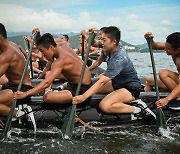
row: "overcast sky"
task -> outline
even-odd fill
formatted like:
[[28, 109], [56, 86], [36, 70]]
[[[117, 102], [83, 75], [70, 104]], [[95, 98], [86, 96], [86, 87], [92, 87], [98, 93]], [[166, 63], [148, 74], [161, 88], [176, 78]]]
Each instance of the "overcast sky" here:
[[8, 32], [20, 32], [24, 31], [27, 32], [31, 31], [35, 27], [39, 27], [42, 32], [64, 33], [69, 32], [79, 32], [83, 29], [87, 30], [92, 27], [100, 28], [104, 26], [108, 26], [112, 25], [120, 28], [122, 32], [122, 40], [130, 43], [135, 45], [145, 43], [144, 34], [145, 32], [150, 31], [154, 33], [156, 41], [165, 41], [166, 36], [171, 33], [176, 31], [180, 31], [180, 0], [112, 0], [37, 0], [0, 0], [0, 21], [5, 25]]

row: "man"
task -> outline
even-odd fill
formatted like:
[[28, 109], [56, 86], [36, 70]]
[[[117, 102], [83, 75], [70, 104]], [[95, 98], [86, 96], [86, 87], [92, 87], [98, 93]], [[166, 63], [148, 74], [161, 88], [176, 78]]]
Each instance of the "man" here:
[[[158, 50], [165, 50], [167, 55], [170, 55], [172, 58], [177, 68], [177, 72], [174, 72], [170, 70], [164, 69], [160, 70], [158, 80], [158, 85], [159, 87], [170, 91], [171, 93], [166, 97], [157, 101], [156, 104], [158, 108], [160, 108], [166, 105], [172, 100], [176, 98], [180, 97], [180, 74], [179, 76], [180, 70], [180, 32], [176, 32], [171, 34], [166, 38], [166, 42], [161, 42], [163, 43], [155, 42], [156, 41], [152, 40], [152, 48]], [[152, 86], [154, 86], [154, 81], [153, 77], [151, 77], [147, 79], [145, 87], [145, 91], [147, 91], [151, 90]], [[146, 34], [145, 32], [145, 38], [149, 37], [153, 38], [153, 34], [151, 32], [147, 32]]]
[[63, 34], [61, 38], [63, 40], [67, 42], [69, 41], [69, 36], [65, 34]]
[[[106, 52], [102, 50], [100, 55], [96, 61], [88, 68], [91, 70], [92, 70], [96, 68], [103, 62], [106, 57]], [[102, 36], [103, 30], [107, 27], [104, 27], [100, 28], [100, 30], [98, 36], [98, 40], [94, 40], [93, 45], [95, 47], [99, 47], [99, 43], [100, 45], [102, 40]]]
[[[82, 38], [82, 33], [86, 33], [85, 30], [82, 30], [80, 35], [79, 36], [79, 45], [77, 49], [76, 54], [80, 55], [78, 54], [82, 55], [82, 45], [84, 44], [84, 58], [86, 56], [86, 52], [88, 47], [87, 41], [85, 36], [84, 39], [84, 43]], [[97, 49], [97, 48], [91, 46], [90, 48], [90, 52], [89, 55], [97, 55], [99, 53]], [[88, 57], [87, 65], [89, 68], [92, 64], [93, 59], [89, 58]]]
[[[84, 101], [92, 95], [101, 91], [101, 93], [107, 93], [108, 95], [102, 99], [99, 105], [99, 107], [103, 112], [108, 113], [114, 113], [118, 114], [125, 113], [133, 113], [137, 114], [141, 112], [141, 110], [145, 110], [146, 112], [150, 112], [152, 113], [145, 103], [138, 104], [138, 106], [132, 106], [127, 104], [138, 97], [140, 93], [141, 85], [136, 72], [132, 63], [128, 55], [120, 43], [119, 44], [120, 38], [120, 31], [117, 27], [111, 26], [109, 27], [108, 27], [103, 30], [102, 39], [102, 44], [100, 44], [100, 45], [106, 53], [108, 57], [107, 69], [103, 74], [99, 76], [99, 80], [89, 89], [83, 94], [75, 97], [73, 97], [73, 102], [74, 104], [78, 104]], [[97, 33], [97, 29], [90, 29], [90, 32]]]
[[[7, 35], [6, 30], [3, 24], [1, 22], [0, 25], [0, 76], [1, 78], [4, 74], [7, 78], [9, 83], [4, 84], [2, 87], [2, 91], [0, 91], [0, 115], [5, 116], [7, 116], [10, 110], [10, 108], [13, 102], [13, 94], [17, 89], [20, 82], [25, 63], [25, 58], [22, 53], [19, 49], [17, 45], [7, 40]], [[15, 118], [18, 118], [26, 114], [27, 114], [26, 118], [28, 118], [32, 123], [35, 131], [36, 127], [34, 118], [31, 107], [27, 106], [28, 107], [18, 111], [16, 109], [13, 114]], [[28, 70], [27, 70], [24, 78], [21, 90], [26, 91], [32, 88]], [[21, 103], [27, 103], [27, 101], [30, 101], [30, 97], [21, 101]], [[27, 115], [28, 112], [32, 112], [28, 114]]]
[[71, 48], [71, 45], [69, 41], [69, 36], [67, 34], [63, 34], [61, 38], [64, 42], [65, 41]]
[[[83, 62], [75, 53], [69, 46], [65, 45], [60, 46], [56, 44], [56, 43], [52, 35], [48, 33], [46, 33], [38, 39], [36, 43], [37, 48], [42, 52], [47, 59], [48, 63], [45, 69], [50, 71], [49, 72], [45, 79], [35, 87], [32, 89], [28, 91], [24, 92], [16, 92], [15, 97], [17, 99], [21, 99], [26, 97], [40, 92], [43, 91], [50, 86], [61, 72], [68, 81], [66, 90], [54, 91], [50, 90], [46, 92], [43, 98], [46, 103], [58, 103], [60, 104], [71, 103], [72, 99], [76, 92], [77, 87], [80, 77], [81, 71], [83, 64]], [[84, 93], [91, 85], [91, 77], [90, 70], [86, 67], [82, 84], [81, 88], [80, 93]]]

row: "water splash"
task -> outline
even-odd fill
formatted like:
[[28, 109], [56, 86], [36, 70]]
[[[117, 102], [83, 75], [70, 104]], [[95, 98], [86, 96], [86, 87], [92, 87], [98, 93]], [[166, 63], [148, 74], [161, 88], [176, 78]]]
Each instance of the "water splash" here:
[[171, 136], [171, 132], [169, 128], [169, 127], [166, 129], [165, 129], [161, 127], [160, 127], [158, 131], [158, 135], [164, 137], [162, 138], [167, 138], [173, 140], [175, 139]]

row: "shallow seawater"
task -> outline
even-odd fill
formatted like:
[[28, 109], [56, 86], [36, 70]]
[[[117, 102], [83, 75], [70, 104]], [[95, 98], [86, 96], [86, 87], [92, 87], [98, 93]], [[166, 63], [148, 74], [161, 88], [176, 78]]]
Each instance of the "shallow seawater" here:
[[165, 137], [157, 136], [155, 132], [155, 126], [127, 126], [112, 127], [108, 127], [102, 128], [100, 132], [93, 131], [85, 128], [81, 126], [75, 128], [73, 136], [71, 140], [66, 140], [62, 139], [62, 135], [59, 129], [55, 127], [50, 128], [41, 130], [38, 130], [36, 134], [29, 132], [15, 128], [13, 128], [11, 134], [8, 139], [7, 139], [1, 143], [0, 154], [9, 153], [13, 154], [28, 153], [37, 154], [54, 153], [83, 154], [119, 154], [124, 153], [129, 154], [133, 153], [142, 154], [150, 153], [165, 154], [171, 153], [178, 154], [180, 150], [180, 126], [178, 125], [170, 128], [170, 133]]

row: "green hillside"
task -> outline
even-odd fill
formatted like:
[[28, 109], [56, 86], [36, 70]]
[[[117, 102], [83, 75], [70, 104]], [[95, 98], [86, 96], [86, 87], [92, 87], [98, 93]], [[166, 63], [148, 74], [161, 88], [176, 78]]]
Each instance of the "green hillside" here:
[[[21, 47], [26, 47], [24, 46], [24, 42], [22, 36], [23, 35], [18, 35], [20, 36], [8, 37], [8, 40], [13, 42], [17, 44], [23, 46]], [[70, 36], [69, 39], [69, 41], [73, 49], [77, 49], [77, 48], [79, 44], [79, 40], [78, 42], [79, 35], [73, 35], [75, 36]], [[131, 46], [135, 47], [135, 49], [127, 50], [129, 52], [135, 52], [133, 51], [139, 52], [140, 50], [140, 48], [130, 44], [124, 41], [121, 41], [124, 47], [125, 46]]]
[[13, 37], [8, 37], [8, 40], [13, 42], [17, 44], [17, 45], [21, 45], [24, 49], [25, 48], [23, 38], [23, 36], [21, 35]]

